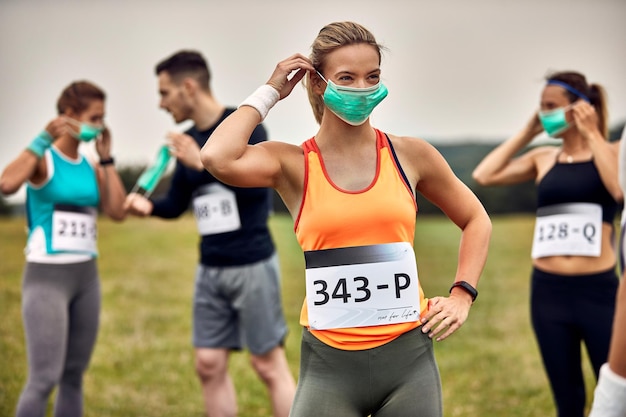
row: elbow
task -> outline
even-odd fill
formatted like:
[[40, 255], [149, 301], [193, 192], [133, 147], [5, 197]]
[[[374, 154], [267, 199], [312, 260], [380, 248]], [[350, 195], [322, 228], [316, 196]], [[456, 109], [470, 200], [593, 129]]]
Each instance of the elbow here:
[[486, 254], [488, 251], [492, 235], [492, 222], [485, 208], [478, 202], [466, 223], [458, 225], [461, 230], [463, 235], [467, 237], [472, 243], [476, 250], [482, 251]]
[[227, 166], [225, 158], [221, 157], [209, 147], [205, 146], [201, 151], [201, 155], [200, 155], [202, 164], [207, 171], [216, 178], [222, 180], [225, 176], [227, 172]]
[[122, 207], [117, 208], [105, 210], [105, 214], [112, 220], [116, 222], [121, 222], [125, 219], [128, 214], [126, 210]]
[[491, 219], [485, 210], [485, 216], [486, 218], [485, 223], [485, 227], [484, 225], [485, 230], [488, 234], [489, 238], [491, 237], [493, 227]]
[[6, 196], [11, 195], [17, 192], [21, 186], [21, 184], [13, 184], [5, 179], [0, 177], [0, 194], [4, 195]]
[[623, 204], [624, 202], [624, 194], [620, 181], [618, 180], [619, 181], [614, 181], [609, 184], [604, 183], [607, 190], [608, 190], [612, 198], [619, 204]]
[[125, 205], [126, 196], [125, 192], [121, 192], [117, 195], [115, 197], [103, 202], [102, 211], [112, 220], [116, 222], [122, 222], [126, 218], [129, 213]]
[[482, 186], [486, 186], [490, 185], [490, 184], [486, 175], [475, 169], [472, 173], [472, 177], [474, 181], [478, 184]]
[[119, 223], [120, 222], [124, 221], [127, 215], [127, 213], [126, 212], [122, 210], [121, 212], [117, 212], [109, 214], [109, 217], [114, 221]]
[[492, 172], [491, 170], [487, 170], [483, 169], [479, 165], [472, 173], [472, 178], [478, 185], [483, 186], [494, 186], [501, 185], [505, 184], [498, 172]]
[[623, 192], [621, 188], [618, 188], [613, 195], [614, 199], [620, 204], [623, 204], [624, 202], [624, 196]]
[[215, 159], [212, 153], [208, 150], [206, 145], [201, 149], [200, 156], [201, 162], [203, 166], [209, 173], [213, 174], [212, 168], [214, 164]]
[[488, 241], [491, 237], [493, 225], [490, 217], [484, 206], [481, 203], [481, 209], [479, 215], [477, 216], [478, 220], [479, 228], [486, 234]]
[[208, 146], [208, 141], [200, 152], [200, 156], [201, 162], [204, 167], [209, 173], [213, 174], [213, 167], [215, 166], [217, 158], [216, 157]]
[[480, 204], [481, 210], [477, 214], [475, 218], [480, 229], [484, 231], [488, 235], [490, 236], [492, 231], [492, 222], [490, 217], [486, 210], [482, 204]]
[[489, 216], [484, 209], [476, 223], [476, 228], [480, 231], [479, 233], [481, 236], [480, 240], [485, 249], [488, 250], [492, 235], [492, 230], [493, 228], [491, 220]]

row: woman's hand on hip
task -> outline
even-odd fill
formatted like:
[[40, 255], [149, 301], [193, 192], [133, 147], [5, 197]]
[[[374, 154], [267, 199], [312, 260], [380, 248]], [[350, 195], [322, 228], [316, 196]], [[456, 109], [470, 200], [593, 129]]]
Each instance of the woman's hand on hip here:
[[465, 294], [453, 294], [449, 297], [435, 297], [429, 300], [429, 308], [426, 314], [422, 319], [423, 324], [422, 329], [422, 333], [427, 333], [430, 338], [435, 338], [436, 341], [441, 341], [445, 339], [461, 327], [467, 319], [472, 302], [471, 297]]

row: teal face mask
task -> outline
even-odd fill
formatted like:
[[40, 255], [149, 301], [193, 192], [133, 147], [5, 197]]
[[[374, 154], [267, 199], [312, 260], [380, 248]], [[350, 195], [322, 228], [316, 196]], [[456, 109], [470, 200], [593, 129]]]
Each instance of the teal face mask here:
[[544, 112], [540, 111], [538, 114], [541, 123], [546, 133], [551, 137], [555, 138], [570, 127], [570, 125], [567, 121], [566, 116], [566, 112], [573, 106], [571, 105], [562, 108], [558, 108], [554, 110]]
[[169, 165], [171, 158], [168, 145], [162, 145], [159, 149], [156, 159], [153, 164], [146, 169], [139, 177], [135, 186], [132, 191], [142, 193], [146, 198], [150, 196], [155, 189]]
[[97, 138], [105, 128], [81, 122], [70, 118], [66, 119], [75, 125], [79, 126], [79, 130], [78, 134], [72, 132], [71, 134], [77, 139], [84, 142], [89, 142]]
[[369, 117], [375, 107], [387, 96], [388, 92], [387, 88], [380, 82], [372, 87], [362, 88], [355, 88], [335, 85], [332, 81], [327, 81], [318, 71], [318, 75], [327, 83], [327, 87], [324, 93], [323, 98], [326, 107], [341, 119], [350, 125], [357, 126], [363, 124]]

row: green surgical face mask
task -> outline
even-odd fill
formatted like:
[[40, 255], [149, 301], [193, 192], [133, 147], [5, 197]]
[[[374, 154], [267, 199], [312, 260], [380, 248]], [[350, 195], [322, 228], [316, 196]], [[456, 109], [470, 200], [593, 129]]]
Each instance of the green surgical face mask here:
[[168, 166], [171, 159], [171, 156], [168, 145], [162, 145], [159, 149], [156, 160], [140, 175], [132, 192], [138, 192], [144, 195], [146, 198], [150, 196], [157, 186], [164, 174]]
[[541, 123], [546, 133], [551, 137], [556, 138], [562, 133], [570, 127], [570, 125], [567, 121], [566, 116], [566, 112], [571, 109], [572, 105], [568, 105], [568, 106], [549, 111], [544, 112], [540, 111], [538, 114]]
[[318, 74], [327, 84], [323, 97], [326, 107], [341, 119], [347, 123], [354, 126], [358, 126], [364, 123], [369, 117], [375, 107], [387, 96], [388, 92], [387, 88], [380, 82], [372, 87], [362, 88], [355, 88], [335, 85], [332, 81], [327, 81], [318, 71]]
[[102, 126], [98, 126], [85, 123], [76, 120], [68, 117], [67, 120], [80, 128], [78, 134], [72, 132], [72, 136], [81, 141], [85, 142], [89, 142], [97, 138], [101, 134], [104, 129]]

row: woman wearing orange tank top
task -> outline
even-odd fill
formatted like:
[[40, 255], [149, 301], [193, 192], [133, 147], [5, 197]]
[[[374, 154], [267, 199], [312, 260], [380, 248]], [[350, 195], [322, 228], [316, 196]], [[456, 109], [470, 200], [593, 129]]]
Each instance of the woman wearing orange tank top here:
[[[314, 42], [310, 58], [298, 53], [278, 63], [268, 82], [253, 93], [213, 133], [200, 152], [205, 169], [225, 182], [242, 187], [272, 187], [278, 191], [294, 220], [296, 236], [304, 252], [306, 264], [306, 296], [299, 322], [304, 326], [298, 386], [290, 416], [378, 416], [442, 416], [441, 382], [431, 343], [445, 339], [464, 324], [477, 293], [476, 288], [486, 260], [491, 228], [489, 217], [475, 195], [454, 174], [442, 156], [425, 140], [382, 133], [370, 125], [369, 114], [388, 94], [380, 79], [381, 47], [367, 28], [352, 22], [334, 22], [322, 28]], [[419, 283], [413, 244], [417, 207], [415, 196], [417, 191], [435, 204], [462, 230], [456, 276], [450, 278], [450, 295], [426, 298]], [[286, 98], [301, 80], [305, 83], [316, 120], [321, 126], [316, 134], [300, 146], [273, 141], [247, 146], [247, 137], [279, 100]]]

